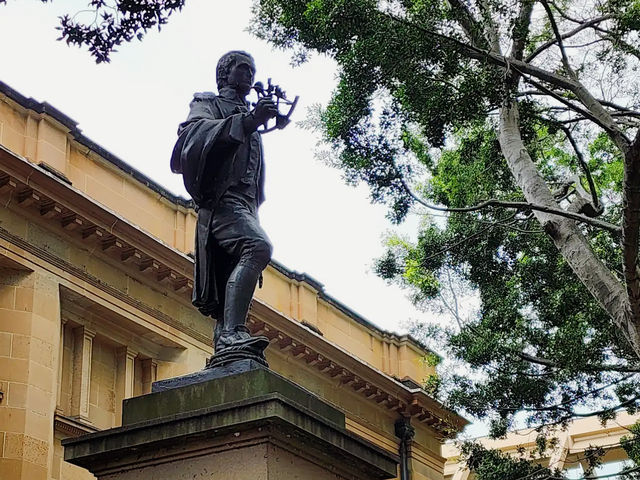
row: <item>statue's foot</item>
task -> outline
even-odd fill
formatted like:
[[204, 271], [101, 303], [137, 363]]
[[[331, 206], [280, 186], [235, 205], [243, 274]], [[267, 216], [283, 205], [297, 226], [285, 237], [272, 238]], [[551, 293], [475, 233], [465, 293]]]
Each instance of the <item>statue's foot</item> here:
[[269, 344], [269, 338], [262, 336], [251, 336], [248, 329], [245, 325], [240, 325], [231, 330], [223, 330], [217, 340], [215, 347], [216, 354], [221, 353], [227, 349], [240, 350], [250, 350], [261, 353]]
[[252, 360], [266, 367], [268, 367], [264, 352], [269, 343], [269, 338], [262, 336], [251, 336], [246, 326], [242, 325], [232, 330], [223, 330], [217, 340], [215, 346], [215, 354], [207, 360], [206, 368], [212, 368], [220, 366], [228, 365], [240, 360]]

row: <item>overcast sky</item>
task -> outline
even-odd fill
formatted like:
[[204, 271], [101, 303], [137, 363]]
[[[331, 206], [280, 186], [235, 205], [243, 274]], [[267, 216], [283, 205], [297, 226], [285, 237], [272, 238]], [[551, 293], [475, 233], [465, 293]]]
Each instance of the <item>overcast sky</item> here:
[[[276, 51], [246, 31], [251, 15], [251, 0], [224, 2], [205, 0], [189, 0], [183, 11], [172, 16], [162, 31], [148, 34], [143, 41], [121, 46], [109, 64], [96, 65], [86, 51], [56, 41], [57, 15], [79, 12], [88, 5], [86, 0], [59, 0], [44, 5], [38, 0], [12, 0], [0, 8], [0, 79], [23, 94], [51, 104], [74, 119], [87, 136], [175, 193], [186, 196], [180, 177], [171, 173], [168, 163], [178, 124], [185, 119], [193, 92], [215, 90], [215, 65], [221, 54], [233, 49], [245, 49], [254, 55], [257, 65], [257, 78], [265, 82], [269, 76], [290, 95], [301, 95], [294, 120], [304, 120], [308, 107], [317, 103], [326, 105], [336, 84], [336, 67], [331, 60], [317, 56], [303, 66], [291, 68], [289, 52]], [[317, 136], [294, 124], [287, 128], [264, 136], [267, 167], [266, 200], [260, 211], [261, 221], [274, 246], [274, 258], [291, 269], [309, 274], [325, 285], [327, 292], [380, 327], [400, 332], [408, 318], [424, 317], [424, 313], [416, 311], [400, 289], [388, 286], [371, 272], [372, 260], [383, 252], [382, 235], [394, 227], [385, 219], [386, 207], [370, 205], [368, 188], [346, 186], [338, 172], [315, 158]], [[414, 215], [401, 229], [413, 234], [418, 220]]]

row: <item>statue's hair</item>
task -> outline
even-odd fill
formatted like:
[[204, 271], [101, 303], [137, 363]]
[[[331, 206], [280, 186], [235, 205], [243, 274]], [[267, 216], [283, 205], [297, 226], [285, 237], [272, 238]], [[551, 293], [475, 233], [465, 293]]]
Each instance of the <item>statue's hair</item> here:
[[237, 50], [226, 52], [219, 60], [216, 69], [216, 78], [217, 86], [219, 90], [227, 85], [227, 79], [230, 72], [240, 58], [249, 59], [252, 65], [256, 65], [253, 58], [248, 52]]

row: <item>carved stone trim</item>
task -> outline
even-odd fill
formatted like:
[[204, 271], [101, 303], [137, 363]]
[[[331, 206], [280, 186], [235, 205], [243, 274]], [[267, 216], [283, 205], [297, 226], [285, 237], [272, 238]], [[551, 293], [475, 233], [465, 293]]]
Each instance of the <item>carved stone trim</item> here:
[[69, 437], [76, 437], [90, 433], [93, 433], [99, 431], [99, 429], [91, 425], [63, 415], [55, 414], [54, 419], [54, 430], [59, 432]]
[[399, 388], [392, 390], [375, 384], [370, 378], [377, 375], [368, 375], [366, 379], [356, 372], [368, 370], [372, 367], [366, 367], [362, 370], [340, 363], [334, 358], [329, 358], [306, 343], [294, 338], [281, 329], [266, 323], [251, 314], [246, 325], [253, 335], [263, 335], [270, 339], [271, 348], [278, 348], [284, 353], [309, 366], [313, 366], [325, 375], [331, 377], [333, 381], [338, 381], [347, 388], [350, 388], [360, 395], [388, 410], [413, 419], [435, 431], [439, 436], [446, 437], [457, 431], [462, 426], [449, 422], [447, 418], [441, 417], [432, 412], [420, 401], [419, 396], [411, 391], [401, 383], [389, 378]]
[[95, 287], [131, 306], [155, 318], [205, 344], [211, 344], [211, 337], [206, 336], [176, 321], [168, 315], [147, 305], [107, 284], [106, 284], [96, 277], [77, 267], [65, 261], [45, 250], [35, 246], [32, 244], [0, 227], [0, 238], [5, 240], [64, 271], [69, 273]]

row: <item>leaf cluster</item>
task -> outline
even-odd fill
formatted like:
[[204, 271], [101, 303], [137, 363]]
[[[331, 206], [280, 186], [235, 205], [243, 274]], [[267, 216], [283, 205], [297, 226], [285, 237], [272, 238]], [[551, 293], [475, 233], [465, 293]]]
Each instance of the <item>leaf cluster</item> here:
[[[160, 30], [162, 25], [166, 24], [170, 15], [184, 6], [185, 0], [89, 0], [87, 10], [72, 15], [66, 14], [60, 17], [60, 24], [57, 28], [60, 32], [59, 40], [64, 40], [68, 45], [86, 46], [97, 63], [109, 62], [111, 53], [121, 44], [136, 39], [141, 40], [146, 32], [155, 27]], [[88, 22], [77, 20], [81, 13], [84, 18], [90, 18]], [[0, 5], [6, 3], [6, 0], [0, 0]], [[50, 0], [40, 0], [46, 3]]]

